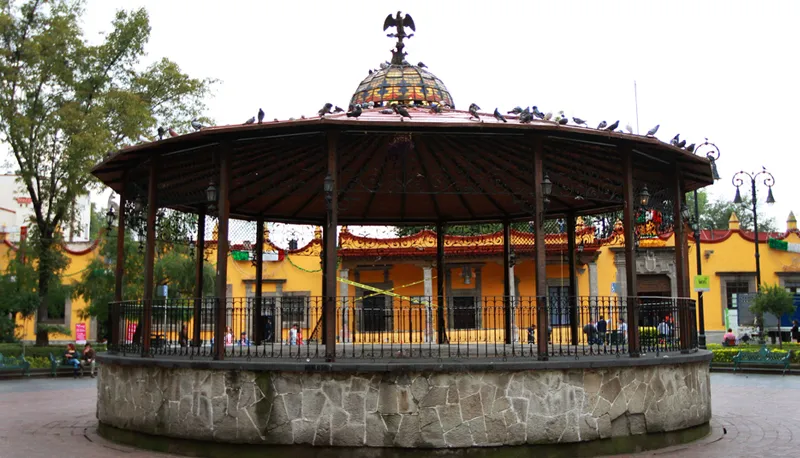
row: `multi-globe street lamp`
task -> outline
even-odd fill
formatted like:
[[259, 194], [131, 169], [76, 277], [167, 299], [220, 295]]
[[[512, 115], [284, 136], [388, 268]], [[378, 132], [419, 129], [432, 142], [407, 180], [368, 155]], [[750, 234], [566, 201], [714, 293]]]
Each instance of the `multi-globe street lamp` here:
[[[698, 190], [695, 189], [693, 194], [694, 198], [694, 218], [692, 219], [690, 214], [688, 208], [684, 208], [685, 213], [684, 217], [690, 224], [694, 236], [696, 260], [696, 275], [702, 275], [701, 240], [701, 230], [699, 210], [699, 205]], [[720, 179], [716, 163], [721, 155], [719, 148], [713, 143], [706, 140], [695, 149], [693, 154], [700, 155], [702, 150], [711, 163], [712, 175], [714, 180]], [[699, 326], [698, 343], [700, 348], [706, 349], [706, 342], [704, 316], [704, 293], [699, 290], [697, 303], [699, 318], [698, 328]]]
[[763, 184], [767, 187], [768, 191], [766, 203], [770, 205], [776, 202], [772, 190], [775, 180], [772, 174], [763, 167], [761, 171], [754, 173], [749, 173], [744, 171], [740, 171], [735, 174], [732, 179], [732, 183], [736, 188], [736, 192], [734, 200], [734, 204], [742, 204], [742, 199], [739, 187], [746, 183], [745, 177], [750, 180], [754, 231], [757, 290], [761, 290], [761, 276], [759, 246], [759, 232], [757, 214], [757, 195], [756, 184], [763, 174]]

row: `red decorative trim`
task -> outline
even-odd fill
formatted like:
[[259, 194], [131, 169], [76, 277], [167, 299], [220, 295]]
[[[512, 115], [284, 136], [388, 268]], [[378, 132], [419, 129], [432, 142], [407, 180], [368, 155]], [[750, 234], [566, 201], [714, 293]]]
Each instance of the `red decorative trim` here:
[[28, 197], [18, 197], [13, 199], [16, 200], [18, 204], [31, 204], [32, 202], [32, 198]]
[[[91, 243], [86, 249], [78, 250], [73, 250], [69, 248], [65, 242], [62, 242], [61, 249], [66, 253], [73, 256], [80, 256], [88, 254], [97, 249], [100, 243], [104, 237], [106, 230], [105, 228], [101, 228], [98, 233], [98, 237], [94, 240]], [[19, 246], [14, 244], [6, 238], [3, 241], [4, 244], [14, 251], [19, 251]]]

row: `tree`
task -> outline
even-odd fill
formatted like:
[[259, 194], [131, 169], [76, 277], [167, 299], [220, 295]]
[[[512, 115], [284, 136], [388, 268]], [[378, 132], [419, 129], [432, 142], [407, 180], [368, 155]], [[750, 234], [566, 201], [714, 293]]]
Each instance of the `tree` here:
[[[112, 231], [101, 243], [98, 256], [90, 262], [74, 289], [74, 296], [83, 298], [88, 305], [79, 313], [84, 320], [94, 316], [103, 327], [108, 320], [108, 304], [114, 300], [115, 284], [114, 270], [116, 265], [116, 232]], [[156, 260], [154, 268], [154, 282], [159, 285], [168, 284], [168, 298], [194, 298], [195, 272], [194, 248], [185, 243], [160, 240], [156, 250]], [[123, 297], [140, 294], [143, 289], [143, 277], [134, 273], [144, 271], [144, 256], [131, 231], [126, 231], [124, 247], [124, 258]], [[215, 273], [214, 267], [207, 261], [204, 265], [204, 295], [213, 294]], [[160, 294], [155, 292], [156, 298]]]
[[[764, 332], [763, 327], [763, 314], [771, 314], [777, 318], [779, 329], [782, 316], [785, 314], [794, 314], [793, 295], [778, 284], [773, 285], [762, 285], [756, 296], [753, 300], [753, 304], [750, 307], [751, 312], [758, 316], [762, 337]], [[782, 349], [781, 332], [778, 332], [779, 340], [779, 345]]]
[[[19, 178], [31, 198], [34, 215], [32, 225], [36, 232], [38, 321], [46, 321], [48, 316], [48, 290], [63, 263], [58, 251], [58, 233], [77, 197], [95, 182], [88, 170], [108, 152], [131, 144], [142, 135], [151, 137], [156, 126], [181, 126], [186, 129], [188, 120], [200, 114], [204, 107], [202, 100], [208, 93], [211, 80], [189, 78], [174, 62], [164, 59], [141, 70], [139, 65], [150, 33], [149, 19], [145, 9], [117, 12], [104, 41], [97, 45], [89, 45], [80, 27], [83, 4], [82, 0], [0, 0], [0, 141], [7, 143], [18, 169]], [[37, 345], [46, 345], [49, 339], [46, 332], [37, 333]]]
[[[723, 230], [727, 229], [731, 213], [735, 212], [739, 220], [741, 229], [751, 231], [754, 229], [752, 209], [752, 199], [748, 196], [742, 196], [742, 203], [738, 204], [722, 199], [717, 199], [710, 202], [706, 192], [702, 190], [698, 192], [698, 199], [700, 214], [700, 227], [703, 229], [718, 229]], [[777, 231], [777, 227], [774, 218], [768, 217], [760, 211], [758, 214], [759, 232], [773, 232]], [[691, 213], [694, 214], [694, 198], [693, 193], [688, 193], [686, 196], [687, 205]]]

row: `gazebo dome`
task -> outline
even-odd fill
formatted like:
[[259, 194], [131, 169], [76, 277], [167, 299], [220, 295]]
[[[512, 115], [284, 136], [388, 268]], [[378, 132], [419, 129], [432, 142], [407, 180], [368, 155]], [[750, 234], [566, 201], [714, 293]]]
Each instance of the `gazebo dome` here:
[[426, 69], [425, 64], [412, 65], [405, 59], [408, 53], [404, 52], [404, 39], [413, 37], [413, 33], [407, 35], [406, 27], [415, 32], [415, 24], [410, 15], [402, 16], [399, 10], [396, 17], [388, 16], [384, 23], [384, 31], [391, 27], [397, 28], [397, 32], [386, 35], [398, 39], [390, 62], [382, 63], [380, 69], [372, 71], [359, 85], [350, 102], [351, 106], [372, 102], [379, 106], [392, 104], [413, 105], [426, 105], [435, 103], [455, 108], [451, 95], [441, 80]]
[[371, 102], [377, 103], [382, 102], [386, 105], [393, 103], [409, 105], [414, 103], [427, 105], [433, 102], [454, 107], [452, 97], [442, 81], [424, 67], [410, 65], [402, 64], [384, 64], [384, 67], [370, 74], [359, 85], [350, 102], [352, 104], [359, 104]]

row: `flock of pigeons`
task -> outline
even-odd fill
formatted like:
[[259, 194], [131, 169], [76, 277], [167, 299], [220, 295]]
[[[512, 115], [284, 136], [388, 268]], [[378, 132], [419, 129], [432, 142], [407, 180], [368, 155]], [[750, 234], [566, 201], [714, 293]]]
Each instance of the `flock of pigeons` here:
[[[326, 103], [318, 112], [320, 119], [326, 115], [345, 112], [347, 118], [358, 118], [366, 109], [383, 108], [379, 113], [384, 114], [395, 114], [400, 115], [401, 119], [412, 118], [407, 106], [400, 104], [393, 104], [384, 108], [384, 102], [369, 102], [360, 104], [350, 105], [347, 111], [330, 103]], [[569, 124], [569, 118], [561, 111], [554, 117], [552, 112], [543, 113], [535, 106], [523, 108], [518, 106], [505, 113], [509, 115], [515, 115], [520, 123], [526, 124], [532, 122], [536, 117], [540, 120], [557, 123], [559, 125], [565, 125]], [[629, 123], [625, 127], [625, 131], [617, 130], [619, 126], [619, 119], [609, 125], [604, 119], [597, 127], [598, 130], [633, 134], [633, 130]], [[680, 134], [676, 134], [669, 143], [679, 148], [685, 148], [688, 152], [693, 152], [697, 144], [693, 143], [688, 145], [686, 139], [680, 139]], [[452, 106], [432, 103], [427, 106], [431, 113], [442, 113], [446, 110], [455, 109]], [[256, 116], [253, 116], [242, 124], [247, 125], [255, 123], [262, 124], [266, 113], [260, 108]], [[482, 122], [480, 108], [477, 104], [473, 103], [469, 107], [470, 118]], [[158, 139], [163, 139], [168, 133], [172, 138], [180, 135], [171, 128], [158, 127]], [[492, 115], [498, 122], [508, 122], [505, 116], [496, 107]], [[196, 132], [206, 127], [196, 118], [191, 121], [191, 126]], [[577, 117], [572, 117], [572, 121], [577, 125], [589, 128], [587, 121]], [[656, 125], [647, 132], [646, 136], [654, 137], [661, 125]], [[144, 142], [150, 142], [148, 138], [143, 136], [139, 139]], [[424, 105], [415, 103], [411, 105], [419, 107]], [[304, 115], [300, 119], [306, 119]]]

